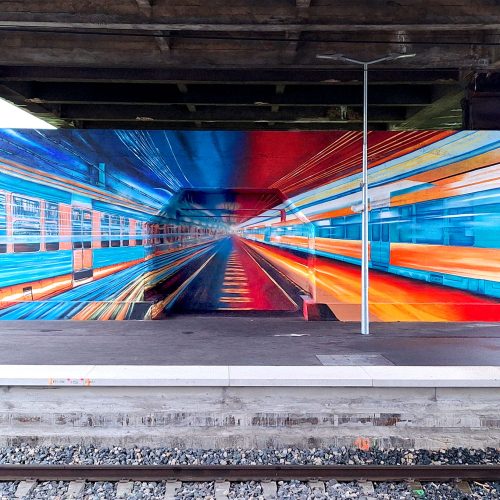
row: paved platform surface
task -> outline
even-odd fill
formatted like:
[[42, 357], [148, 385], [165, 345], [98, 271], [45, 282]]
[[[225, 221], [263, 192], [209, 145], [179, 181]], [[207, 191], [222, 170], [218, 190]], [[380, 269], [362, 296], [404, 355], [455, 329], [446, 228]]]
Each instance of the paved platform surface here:
[[300, 318], [290, 317], [271, 318], [183, 315], [160, 321], [0, 321], [0, 364], [7, 365], [227, 365], [326, 365], [477, 366], [500, 366], [500, 323], [372, 323], [372, 334], [368, 337], [359, 335], [359, 323], [307, 322]]

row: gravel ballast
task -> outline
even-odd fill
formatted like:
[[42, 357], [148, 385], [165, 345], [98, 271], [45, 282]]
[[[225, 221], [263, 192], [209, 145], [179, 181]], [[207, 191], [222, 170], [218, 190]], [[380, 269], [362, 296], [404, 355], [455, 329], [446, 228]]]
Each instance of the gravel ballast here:
[[434, 451], [393, 448], [362, 451], [354, 448], [336, 447], [304, 449], [291, 448], [277, 449], [210, 449], [206, 450], [192, 449], [137, 447], [133, 448], [82, 446], [38, 446], [21, 445], [0, 448], [0, 464], [83, 464], [152, 465], [157, 464], [178, 465], [182, 464], [191, 465], [203, 464], [220, 465], [235, 464], [239, 465], [286, 464], [320, 465], [335, 464], [361, 465], [366, 464], [395, 465], [413, 465], [500, 464], [500, 451], [493, 448], [482, 450], [475, 450], [460, 448]]

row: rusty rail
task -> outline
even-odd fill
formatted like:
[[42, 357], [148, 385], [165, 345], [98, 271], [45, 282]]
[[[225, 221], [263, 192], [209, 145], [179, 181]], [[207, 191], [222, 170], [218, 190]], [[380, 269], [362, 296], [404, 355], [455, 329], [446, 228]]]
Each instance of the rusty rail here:
[[99, 481], [118, 481], [122, 480], [147, 481], [177, 480], [182, 481], [209, 481], [224, 480], [228, 481], [297, 480], [327, 480], [334, 479], [341, 481], [367, 480], [372, 481], [401, 481], [409, 479], [419, 481], [480, 480], [500, 480], [500, 465], [423, 465], [405, 466], [365, 465], [325, 465], [321, 466], [305, 465], [257, 465], [253, 466], [237, 465], [119, 465], [0, 465], [0, 481], [13, 481], [31, 479], [42, 481], [69, 481], [76, 480]]

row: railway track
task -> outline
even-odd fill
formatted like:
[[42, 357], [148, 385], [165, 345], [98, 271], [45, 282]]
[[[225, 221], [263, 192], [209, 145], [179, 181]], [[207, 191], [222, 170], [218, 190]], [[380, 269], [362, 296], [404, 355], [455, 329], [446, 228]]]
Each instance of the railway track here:
[[165, 484], [163, 499], [173, 499], [183, 483], [202, 482], [213, 482], [213, 499], [228, 498], [231, 483], [255, 481], [261, 484], [262, 498], [275, 498], [278, 481], [298, 481], [308, 484], [309, 488], [325, 492], [326, 482], [333, 480], [340, 482], [357, 482], [369, 499], [373, 490], [373, 483], [384, 482], [407, 482], [414, 497], [427, 498], [421, 483], [430, 482], [454, 482], [459, 490], [466, 495], [470, 490], [469, 483], [474, 482], [500, 481], [500, 465], [423, 465], [401, 466], [373, 465], [257, 465], [253, 466], [239, 465], [147, 465], [143, 466], [111, 465], [14, 465], [0, 465], [0, 485], [4, 482], [16, 482], [16, 490], [11, 497], [3, 497], [0, 493], [0, 498], [28, 498], [38, 483], [50, 481], [68, 482], [67, 491], [63, 498], [82, 498], [87, 484], [97, 482], [108, 482], [117, 483], [114, 494], [116, 498], [127, 498], [131, 493], [135, 482], [145, 483], [160, 482]]
[[166, 480], [187, 481], [255, 481], [264, 480], [285, 481], [296, 480], [300, 481], [321, 480], [353, 481], [358, 480], [381, 481], [400, 481], [410, 479], [422, 481], [477, 480], [500, 481], [500, 465], [413, 465], [409, 466], [363, 465], [254, 465], [146, 465], [142, 466], [112, 465], [0, 465], [0, 481], [17, 481], [29, 478], [46, 481], [67, 481], [76, 480], [99, 481], [118, 481], [122, 480], [139, 481], [162, 481]]

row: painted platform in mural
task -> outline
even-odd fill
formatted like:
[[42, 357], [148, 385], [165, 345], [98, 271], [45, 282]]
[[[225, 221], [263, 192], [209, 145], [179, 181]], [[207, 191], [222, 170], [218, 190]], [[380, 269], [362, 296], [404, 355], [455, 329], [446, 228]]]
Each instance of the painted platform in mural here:
[[[360, 296], [361, 218], [360, 211], [361, 134], [357, 132], [80, 131], [72, 130], [42, 131], [0, 130], [0, 319], [164, 319], [174, 314], [197, 313], [296, 315], [302, 311], [302, 300], [325, 305], [338, 320], [359, 320]], [[369, 132], [370, 206], [370, 315], [375, 321], [500, 321], [500, 132], [480, 131]]]

